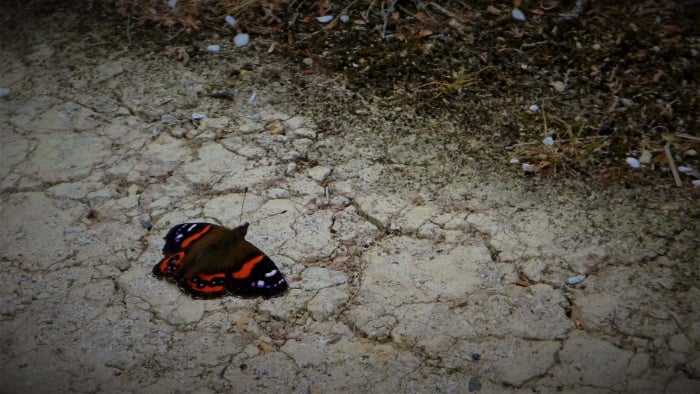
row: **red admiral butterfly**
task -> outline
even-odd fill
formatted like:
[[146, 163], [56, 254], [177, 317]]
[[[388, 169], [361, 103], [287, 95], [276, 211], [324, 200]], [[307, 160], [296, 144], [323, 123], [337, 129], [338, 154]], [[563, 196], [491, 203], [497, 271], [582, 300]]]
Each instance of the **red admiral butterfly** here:
[[154, 266], [153, 273], [158, 278], [169, 278], [175, 281], [181, 289], [196, 298], [209, 298], [221, 296], [227, 293], [243, 297], [253, 297], [262, 296], [266, 298], [282, 295], [287, 289], [288, 285], [281, 272], [270, 258], [245, 239], [249, 223], [230, 229], [212, 223], [183, 223], [172, 227], [165, 237], [163, 253], [166, 257]]

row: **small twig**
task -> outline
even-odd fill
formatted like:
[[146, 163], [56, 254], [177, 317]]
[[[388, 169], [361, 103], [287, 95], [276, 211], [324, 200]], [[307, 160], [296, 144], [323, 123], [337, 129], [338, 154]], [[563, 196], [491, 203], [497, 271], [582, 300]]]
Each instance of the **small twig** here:
[[131, 27], [131, 16], [127, 14], [126, 34], [127, 36], [127, 41], [130, 47], [132, 41], [131, 40], [130, 25]]
[[[609, 138], [609, 136], [592, 136], [588, 137], [584, 137], [573, 139], [560, 139], [556, 141], [561, 144], [572, 141], [579, 142], [588, 140], [605, 139]], [[540, 140], [535, 142], [519, 143], [505, 147], [506, 150], [512, 150], [516, 148], [527, 146], [541, 145], [542, 143]]]
[[381, 39], [384, 39], [386, 37], [386, 33], [389, 20], [389, 19], [393, 12], [395, 12], [395, 5], [398, 0], [391, 0], [389, 7], [384, 10], [383, 10], [382, 14], [384, 22], [382, 31], [381, 35]]
[[369, 22], [369, 15], [376, 2], [376, 0], [372, 0], [368, 7], [365, 11], [361, 11], [360, 14], [363, 19], [365, 22]]
[[693, 136], [685, 133], [680, 133], [682, 134], [677, 134], [674, 136], [681, 138], [687, 139], [700, 142], [700, 137]]
[[570, 75], [573, 70], [574, 69], [567, 69], [567, 71], [564, 78], [564, 82], [565, 90], [568, 90], [570, 87]]
[[534, 47], [542, 45], [548, 44], [548, 41], [541, 41], [539, 42], [529, 43], [525, 43], [520, 46], [521, 49]]
[[445, 8], [433, 1], [429, 3], [429, 4], [439, 12], [445, 15], [450, 17], [454, 17], [456, 15], [455, 14]]
[[547, 134], [548, 132], [547, 118], [546, 115], [545, 110], [544, 99], [541, 102], [541, 107], [543, 122], [544, 132], [544, 136], [545, 138], [549, 136]]
[[341, 10], [340, 14], [347, 14], [348, 10], [358, 1], [356, 0], [354, 0], [344, 8]]
[[666, 139], [666, 143], [664, 147], [664, 150], [675, 181], [677, 187], [681, 187], [682, 183], [670, 149], [671, 141], [672, 137], [664, 136], [664, 139]]
[[63, 262], [70, 259], [75, 257], [77, 254], [77, 252], [73, 251], [72, 252], [62, 258], [59, 259], [53, 262], [48, 266], [47, 265], [46, 269], [50, 269], [51, 268], [55, 265]]
[[530, 146], [542, 144], [541, 140], [536, 142], [520, 143], [512, 145], [505, 147], [506, 150], [512, 150], [516, 148], [527, 146]]

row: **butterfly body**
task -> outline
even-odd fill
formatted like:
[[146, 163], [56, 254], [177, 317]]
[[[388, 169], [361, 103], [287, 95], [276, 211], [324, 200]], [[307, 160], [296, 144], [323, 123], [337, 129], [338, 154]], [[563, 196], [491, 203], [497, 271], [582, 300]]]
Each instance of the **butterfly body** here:
[[273, 261], [245, 238], [249, 224], [247, 223], [233, 229], [209, 223], [183, 223], [172, 227], [166, 236], [163, 251], [165, 258], [154, 266], [153, 273], [157, 277], [174, 279], [181, 289], [196, 298], [206, 298], [217, 297], [228, 293], [243, 297], [272, 297], [282, 295], [288, 288], [287, 282]]

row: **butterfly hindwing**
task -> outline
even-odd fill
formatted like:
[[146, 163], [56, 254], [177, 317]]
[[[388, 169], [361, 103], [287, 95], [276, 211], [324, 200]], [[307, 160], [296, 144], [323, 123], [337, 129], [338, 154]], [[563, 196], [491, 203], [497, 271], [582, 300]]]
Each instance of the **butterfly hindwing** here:
[[226, 284], [227, 280], [226, 273], [222, 272], [221, 273], [207, 274], [197, 274], [193, 275], [189, 278], [182, 276], [178, 281], [179, 287], [196, 298], [208, 298], [222, 296], [225, 292], [227, 287]]
[[[269, 297], [274, 297], [282, 294], [287, 290], [288, 285], [282, 274], [276, 265], [267, 255], [261, 253], [236, 266], [234, 270], [229, 273], [230, 285], [229, 290], [235, 295], [243, 297], [254, 297], [258, 296]], [[256, 250], [258, 249], [251, 245]]]
[[153, 270], [153, 274], [158, 277], [171, 277], [175, 276], [178, 272], [180, 268], [185, 257], [185, 253], [181, 251], [167, 256], [154, 266]]

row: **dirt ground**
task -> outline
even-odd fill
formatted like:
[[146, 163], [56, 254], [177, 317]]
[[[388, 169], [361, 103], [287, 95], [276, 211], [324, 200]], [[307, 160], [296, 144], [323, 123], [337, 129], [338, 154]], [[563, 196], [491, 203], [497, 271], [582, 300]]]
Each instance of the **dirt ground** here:
[[[347, 70], [364, 61], [348, 48], [344, 63], [322, 62], [342, 52], [343, 34], [328, 36], [328, 53], [315, 47], [267, 52], [276, 37], [252, 35], [250, 45], [237, 49], [223, 32], [199, 33], [183, 41], [127, 23], [116, 14], [40, 2], [30, 11], [13, 3], [1, 18], [0, 87], [11, 90], [0, 102], [0, 270], [6, 282], [0, 289], [0, 392], [68, 392], [281, 392], [688, 393], [700, 391], [700, 250], [698, 193], [689, 174], [682, 174], [679, 188], [663, 162], [651, 162], [633, 170], [624, 159], [636, 152], [611, 149], [575, 164], [558, 164], [536, 150], [521, 151], [523, 160], [537, 158], [541, 171], [524, 173], [508, 146], [540, 140], [542, 121], [527, 108], [546, 95], [545, 110], [558, 102], [581, 106], [573, 119], [603, 128], [605, 112], [594, 89], [585, 99], [557, 96], [557, 86], [544, 78], [531, 98], [506, 98], [510, 86], [492, 70], [486, 87], [477, 89], [470, 78], [445, 77], [461, 86], [432, 83], [430, 78], [411, 86], [367, 68], [361, 76]], [[287, 295], [270, 299], [192, 299], [170, 282], [154, 279], [150, 270], [162, 258], [163, 236], [176, 223], [206, 220], [232, 227], [239, 224], [241, 219], [252, 223], [247, 238], [275, 260], [291, 285]], [[697, 89], [697, 75], [688, 72], [677, 94], [690, 105], [654, 120], [697, 138]], [[616, 128], [654, 113], [620, 100]], [[697, 71], [699, 40], [671, 60]], [[678, 166], [697, 166], [692, 145], [677, 149]], [[661, 133], [636, 136], [657, 144]], [[221, 44], [221, 52], [206, 52], [210, 44]], [[620, 150], [634, 133], [616, 141]], [[415, 58], [417, 66], [430, 67], [426, 59]], [[209, 96], [226, 91], [225, 99]]]

